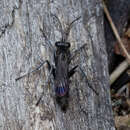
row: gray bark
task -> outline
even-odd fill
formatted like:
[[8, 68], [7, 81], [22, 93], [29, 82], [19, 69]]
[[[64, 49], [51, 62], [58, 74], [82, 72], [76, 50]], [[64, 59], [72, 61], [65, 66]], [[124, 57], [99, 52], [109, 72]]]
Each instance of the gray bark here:
[[[99, 0], [81, 0], [77, 1], [71, 0], [23, 0], [25, 1], [17, 0], [7, 0], [9, 1], [2, 0], [0, 3], [0, 130], [114, 130], [114, 123], [112, 113], [109, 88], [109, 79], [107, 63], [107, 56], [105, 46], [103, 23], [103, 9]], [[48, 74], [46, 65], [39, 71], [16, 82], [15, 78], [35, 68], [39, 63], [41, 59], [44, 60], [48, 59], [53, 64], [52, 52], [47, 46], [43, 46], [46, 42], [40, 31], [40, 27], [41, 23], [44, 23], [47, 35], [52, 44], [61, 39], [61, 35], [57, 26], [57, 23], [51, 17], [51, 13], [55, 14], [61, 21], [64, 28], [73, 20], [79, 16], [81, 16], [80, 20], [76, 22], [70, 32], [68, 40], [71, 44], [71, 50], [78, 48], [84, 44], [87, 44], [86, 48], [81, 51], [73, 61], [72, 66], [76, 64], [82, 67], [88, 78], [90, 83], [99, 94], [98, 97], [88, 86], [80, 71], [79, 71], [71, 78], [70, 89], [69, 107], [66, 113], [63, 113], [60, 108], [56, 103], [54, 99], [54, 90], [53, 83], [45, 86], [45, 82], [47, 78]], [[44, 95], [38, 107], [34, 106], [43, 90]]]

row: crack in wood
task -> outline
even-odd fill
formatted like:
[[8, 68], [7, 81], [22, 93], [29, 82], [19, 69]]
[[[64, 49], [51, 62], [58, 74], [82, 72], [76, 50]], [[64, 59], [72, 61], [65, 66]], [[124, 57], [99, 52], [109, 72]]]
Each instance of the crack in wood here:
[[22, 0], [19, 0], [19, 6], [18, 7], [14, 6], [11, 14], [12, 16], [12, 22], [10, 24], [8, 23], [4, 25], [0, 28], [0, 34], [1, 32], [0, 37], [0, 38], [4, 35], [7, 29], [9, 29], [14, 25], [15, 21], [15, 11], [20, 9], [22, 4]]

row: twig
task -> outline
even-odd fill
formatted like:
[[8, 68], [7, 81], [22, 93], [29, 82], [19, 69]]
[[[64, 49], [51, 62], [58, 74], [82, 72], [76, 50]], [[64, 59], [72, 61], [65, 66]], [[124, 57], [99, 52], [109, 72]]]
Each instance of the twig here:
[[130, 66], [130, 56], [123, 44], [123, 43], [116, 28], [113, 22], [108, 10], [103, 0], [103, 5], [104, 11], [110, 24], [112, 29], [119, 44], [127, 59], [127, 61], [129, 64]]
[[127, 87], [127, 85], [125, 85], [119, 89], [117, 93], [117, 95], [120, 95]]
[[127, 69], [129, 65], [127, 61], [128, 60], [126, 60], [122, 62], [114, 71], [110, 76], [110, 85], [112, 85], [121, 74]]
[[120, 46], [120, 47], [124, 53], [126, 57], [126, 60], [120, 64], [112, 74], [111, 73], [110, 80], [110, 85], [115, 82], [115, 81], [122, 73], [122, 71], [123, 73], [125, 69], [127, 69], [130, 64], [130, 56], [125, 47], [122, 41], [116, 28], [114, 24], [107, 8], [103, 0], [103, 5], [104, 11], [109, 22], [113, 31], [118, 42]]

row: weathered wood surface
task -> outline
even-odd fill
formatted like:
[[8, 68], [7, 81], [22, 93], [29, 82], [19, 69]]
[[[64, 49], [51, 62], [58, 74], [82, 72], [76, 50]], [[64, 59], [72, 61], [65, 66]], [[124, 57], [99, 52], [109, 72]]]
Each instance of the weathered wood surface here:
[[[109, 89], [109, 78], [107, 64], [107, 56], [105, 48], [105, 44], [103, 28], [103, 12], [100, 0], [83, 0], [79, 1], [69, 0], [22, 0], [7, 0], [9, 1], [2, 0], [0, 3], [0, 130], [114, 130], [114, 125], [112, 113]], [[98, 97], [87, 85], [79, 70], [71, 80], [70, 89], [70, 104], [66, 113], [63, 113], [55, 102], [54, 99], [53, 85], [43, 87], [48, 73], [46, 66], [36, 73], [31, 75], [16, 82], [15, 83], [15, 78], [29, 71], [38, 65], [41, 60], [49, 59], [53, 65], [53, 61], [52, 52], [46, 47], [41, 46], [46, 43], [45, 40], [40, 31], [40, 24], [44, 22], [48, 36], [53, 45], [57, 41], [61, 39], [61, 35], [56, 26], [57, 26], [50, 15], [51, 13], [56, 14], [59, 18], [64, 26], [66, 25], [79, 16], [81, 16], [80, 20], [76, 22], [70, 32], [68, 40], [71, 44], [71, 49], [75, 49], [81, 46], [85, 43], [87, 43], [85, 50], [81, 51], [77, 58], [73, 61], [72, 66], [78, 63], [85, 71], [92, 86], [100, 93]], [[42, 92], [44, 90], [44, 95], [38, 107], [34, 106]]]

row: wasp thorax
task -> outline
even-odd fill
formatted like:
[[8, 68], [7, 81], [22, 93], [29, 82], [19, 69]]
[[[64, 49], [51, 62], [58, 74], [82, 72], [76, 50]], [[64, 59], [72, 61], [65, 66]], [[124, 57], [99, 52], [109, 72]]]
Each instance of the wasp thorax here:
[[56, 42], [55, 45], [57, 47], [64, 49], [66, 49], [70, 47], [70, 43], [69, 42], [65, 42], [59, 41], [60, 42]]

